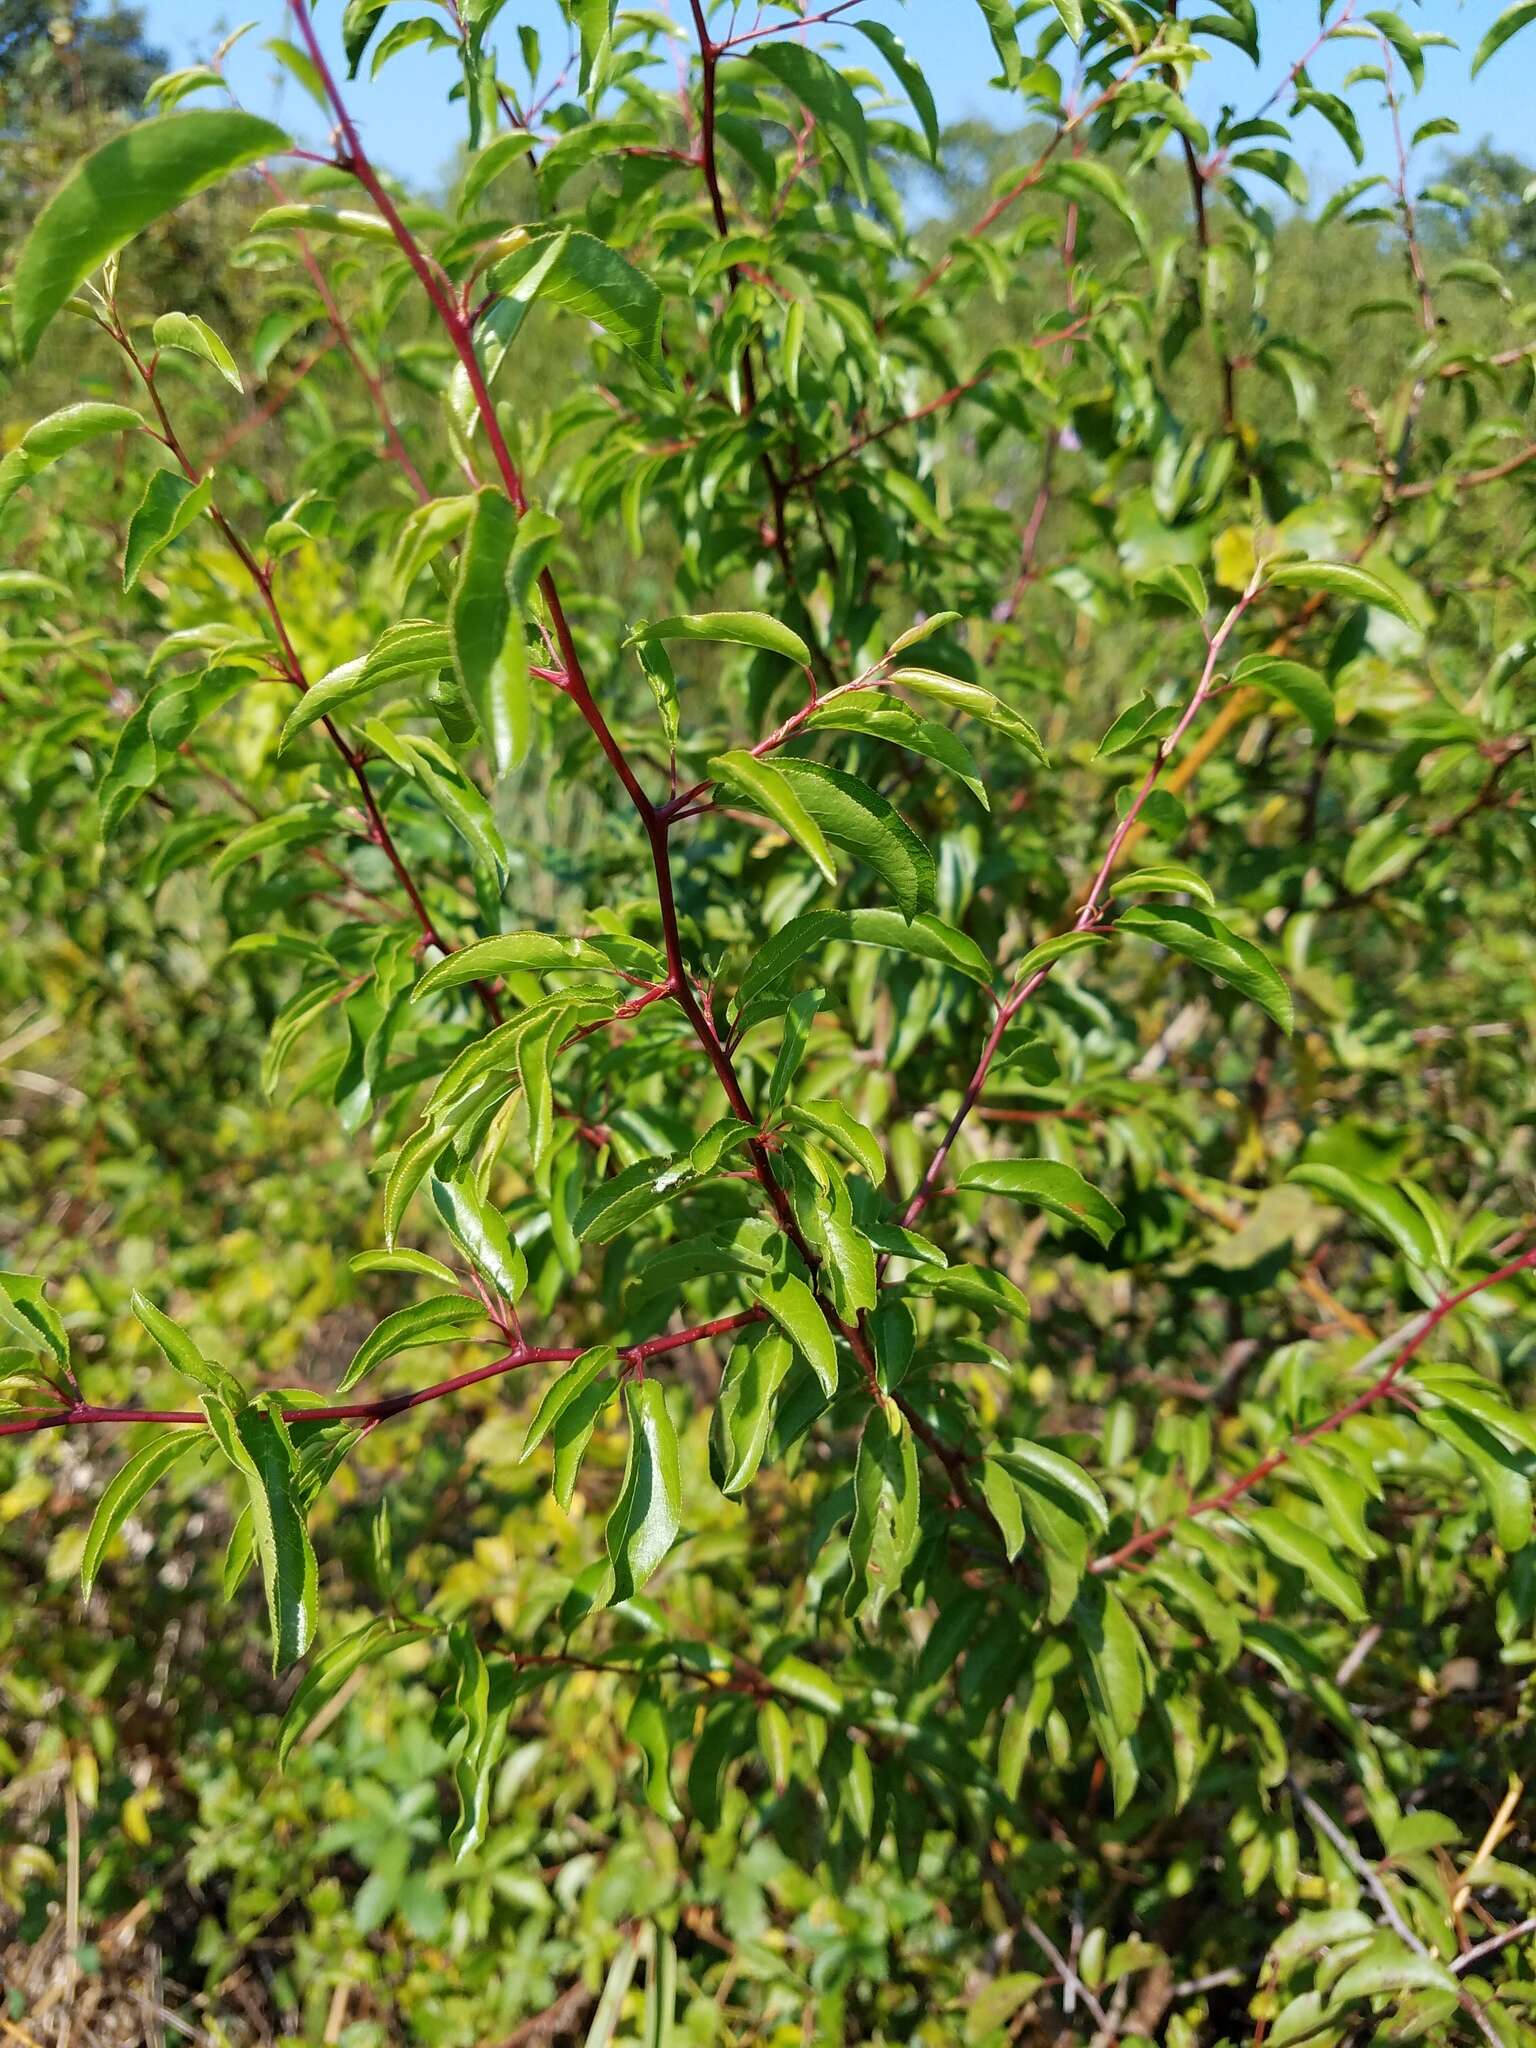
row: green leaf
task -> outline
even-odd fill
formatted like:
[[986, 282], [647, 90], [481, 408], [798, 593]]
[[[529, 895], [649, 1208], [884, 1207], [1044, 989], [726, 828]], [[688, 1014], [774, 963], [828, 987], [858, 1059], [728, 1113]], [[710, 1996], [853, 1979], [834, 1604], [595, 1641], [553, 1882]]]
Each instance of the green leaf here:
[[1202, 617], [1209, 607], [1209, 594], [1200, 572], [1189, 563], [1166, 562], [1152, 565], [1137, 573], [1133, 580], [1137, 588], [1149, 588], [1193, 613], [1197, 617]]
[[244, 387], [234, 358], [218, 334], [200, 316], [168, 311], [154, 321], [153, 336], [157, 349], [171, 348], [191, 354], [210, 364], [235, 390], [243, 395]]
[[744, 750], [735, 750], [709, 760], [709, 775], [739, 796], [749, 807], [771, 817], [804, 850], [827, 881], [836, 881], [836, 868], [825, 836], [779, 769]]
[[1016, 21], [1017, 10], [1012, 0], [977, 0], [1002, 68], [1004, 80], [1009, 88], [1018, 87], [1023, 74], [1023, 59], [1018, 40]]
[[892, 672], [888, 680], [891, 684], [963, 712], [994, 729], [1030, 754], [1043, 765], [1048, 765], [1048, 758], [1038, 734], [1029, 722], [989, 691], [979, 686], [922, 668], [903, 668]]
[[470, 1260], [483, 1280], [507, 1301], [515, 1303], [526, 1288], [528, 1280], [527, 1265], [522, 1251], [511, 1241], [504, 1218], [479, 1191], [471, 1178], [463, 1177], [445, 1181], [434, 1177], [431, 1186], [432, 1201], [456, 1245]]
[[1445, 1406], [1421, 1410], [1417, 1419], [1429, 1432], [1451, 1447], [1472, 1472], [1486, 1500], [1497, 1541], [1509, 1554], [1520, 1551], [1530, 1542], [1532, 1533], [1532, 1488], [1521, 1455], [1510, 1451], [1477, 1416]]
[[598, 325], [654, 373], [665, 376], [660, 339], [662, 299], [654, 282], [608, 245], [590, 233], [566, 228], [557, 234], [538, 237], [494, 268], [491, 282], [503, 296], [519, 303], [546, 300]]
[[811, 664], [810, 650], [802, 638], [777, 620], [757, 612], [720, 611], [689, 615], [677, 615], [637, 626], [624, 645], [636, 646], [655, 641], [683, 640], [748, 646], [772, 653], [805, 668]]
[[878, 1188], [886, 1178], [886, 1163], [878, 1137], [838, 1103], [801, 1100], [790, 1105], [786, 1114], [791, 1125], [812, 1130], [836, 1143], [859, 1164], [872, 1184]]
[[1417, 626], [1418, 622], [1396, 590], [1374, 574], [1356, 565], [1330, 562], [1290, 562], [1271, 565], [1264, 571], [1265, 588], [1319, 591], [1350, 599], [1385, 610], [1409, 626]]
[[653, 1681], [645, 1681], [638, 1689], [625, 1726], [626, 1737], [641, 1751], [645, 1764], [645, 1800], [650, 1809], [670, 1825], [683, 1818], [674, 1795], [671, 1781], [672, 1741], [666, 1711], [659, 1689]]
[[921, 910], [933, 907], [937, 875], [933, 858], [918, 836], [887, 800], [861, 780], [820, 762], [785, 758], [778, 770], [827, 839], [866, 863], [886, 885], [909, 924]]
[[790, 972], [799, 960], [837, 941], [887, 948], [954, 969], [985, 987], [991, 985], [991, 968], [972, 940], [926, 912], [907, 920], [898, 913], [872, 907], [849, 911], [811, 911], [793, 919], [757, 950], [734, 1001], [738, 1014], [743, 1013], [754, 1000]]
[[1536, 0], [1518, 0], [1518, 4], [1508, 8], [1496, 18], [1480, 42], [1473, 58], [1469, 73], [1473, 77], [1508, 40], [1521, 30], [1536, 21]]
[[383, 686], [437, 673], [453, 658], [450, 636], [446, 628], [424, 620], [405, 620], [388, 629], [366, 656], [342, 665], [313, 683], [287, 718], [280, 737], [279, 752], [286, 750], [303, 731], [324, 717], [335, 717]]
[[734, 1344], [721, 1381], [711, 1422], [712, 1467], [721, 1492], [732, 1496], [744, 1491], [758, 1470], [771, 1437], [778, 1392], [794, 1360], [794, 1349], [779, 1329], [765, 1329]]
[[919, 1531], [920, 1485], [915, 1440], [898, 1411], [881, 1406], [871, 1408], [860, 1438], [854, 1474], [854, 1514], [849, 1539], [849, 1579], [843, 1607], [849, 1618], [862, 1615], [869, 1632], [877, 1630], [885, 1602], [895, 1595], [916, 1550]]
[[825, 1673], [804, 1659], [791, 1655], [778, 1660], [767, 1675], [775, 1690], [828, 1718], [839, 1718], [845, 1712], [845, 1701], [838, 1687]]
[[855, 21], [852, 25], [881, 52], [907, 94], [918, 117], [927, 145], [930, 161], [937, 163], [940, 133], [937, 109], [924, 72], [907, 51], [900, 38], [883, 22]]
[[784, 39], [761, 42], [748, 49], [745, 59], [765, 71], [802, 103], [835, 149], [860, 196], [867, 192], [869, 177], [869, 138], [864, 112], [851, 85], [833, 65], [800, 42]]
[[518, 521], [516, 510], [501, 490], [487, 487], [477, 494], [475, 509], [460, 558], [451, 606], [449, 628], [455, 672], [489, 745], [497, 775], [507, 772], [515, 753], [512, 728], [492, 690], [512, 616], [507, 577]]
[[1187, 958], [1258, 1003], [1287, 1034], [1295, 1023], [1289, 989], [1264, 953], [1206, 913], [1172, 904], [1157, 911], [1135, 906], [1121, 913], [1116, 929], [1132, 931]]
[[618, 1360], [618, 1353], [612, 1345], [598, 1345], [584, 1352], [572, 1362], [546, 1387], [527, 1429], [519, 1455], [519, 1461], [526, 1459], [555, 1425], [562, 1414], [602, 1376], [612, 1371]]
[[396, 247], [393, 231], [382, 215], [358, 209], [337, 208], [324, 204], [285, 203], [269, 209], [253, 222], [250, 231], [254, 235], [280, 228], [292, 228], [307, 235], [336, 234], [390, 248]]
[[154, 1484], [201, 1441], [196, 1430], [176, 1426], [156, 1431], [127, 1458], [104, 1490], [92, 1517], [81, 1558], [82, 1594], [88, 1597], [109, 1543]]
[[1430, 1272], [1440, 1265], [1432, 1232], [1423, 1216], [1397, 1188], [1325, 1163], [1297, 1165], [1287, 1176], [1289, 1181], [1312, 1189], [1351, 1212], [1387, 1239], [1412, 1266]]
[[1145, 1707], [1146, 1697], [1142, 1646], [1131, 1618], [1116, 1594], [1098, 1580], [1088, 1580], [1072, 1613], [1082, 1638], [1100, 1711], [1117, 1732], [1126, 1737], [1135, 1731]]
[[155, 219], [238, 168], [289, 148], [288, 137], [271, 123], [238, 110], [220, 108], [179, 112], [134, 122], [78, 163], [38, 216], [16, 262], [12, 293], [17, 348], [23, 362], [31, 357], [52, 318], [93, 270]]
[[1233, 683], [1259, 689], [1281, 697], [1299, 713], [1319, 741], [1327, 739], [1334, 731], [1334, 706], [1332, 694], [1325, 680], [1313, 670], [1297, 662], [1260, 655], [1247, 657], [1236, 666], [1232, 678]]
[[1192, 869], [1175, 862], [1159, 862], [1142, 869], [1137, 869], [1116, 878], [1110, 885], [1110, 897], [1143, 894], [1188, 894], [1196, 896], [1206, 907], [1215, 910], [1215, 896], [1206, 881]]
[[484, 1318], [483, 1304], [460, 1294], [442, 1294], [411, 1304], [384, 1318], [357, 1349], [338, 1387], [341, 1392], [349, 1391], [372, 1367], [409, 1349], [452, 1340], [466, 1323]]
[[143, 497], [130, 522], [125, 550], [122, 587], [125, 592], [132, 590], [144, 568], [206, 510], [212, 498], [212, 478], [205, 478], [196, 485], [178, 473], [164, 468], [153, 473]]
[[415, 1631], [401, 1626], [392, 1616], [375, 1615], [313, 1657], [285, 1712], [279, 1731], [277, 1755], [279, 1770], [285, 1767], [294, 1746], [357, 1670], [382, 1658], [405, 1642], [415, 1639]]
[[276, 1673], [303, 1655], [313, 1641], [317, 1602], [317, 1567], [297, 1489], [297, 1459], [287, 1425], [277, 1408], [250, 1406], [235, 1412], [213, 1396], [203, 1396], [202, 1405], [220, 1449], [246, 1482], [255, 1545], [263, 1576], [273, 1647], [273, 1668]]
[[686, 1154], [676, 1158], [666, 1155], [653, 1155], [640, 1159], [592, 1189], [581, 1203], [571, 1224], [577, 1238], [585, 1242], [608, 1243], [625, 1228], [691, 1185], [697, 1177]]
[[63, 454], [86, 441], [107, 434], [143, 429], [146, 423], [138, 412], [126, 406], [96, 401], [82, 401], [60, 409], [36, 422], [0, 463], [0, 510], [19, 489]]
[[987, 810], [991, 806], [974, 757], [954, 733], [940, 721], [922, 718], [900, 701], [872, 690], [862, 690], [830, 698], [806, 720], [805, 731], [845, 730], [881, 740], [934, 761], [957, 776]]
[[1352, 1621], [1364, 1621], [1367, 1613], [1356, 1582], [1324, 1540], [1271, 1507], [1251, 1510], [1246, 1523], [1261, 1543], [1278, 1558], [1302, 1571], [1314, 1589]]
[[1047, 1160], [1012, 1159], [979, 1161], [967, 1166], [957, 1178], [959, 1189], [1002, 1195], [1027, 1202], [1088, 1231], [1102, 1246], [1107, 1244], [1125, 1220], [1117, 1207], [1071, 1166]]
[[459, 197], [460, 214], [468, 213], [498, 176], [536, 148], [536, 138], [525, 129], [499, 135], [473, 158], [466, 169]]
[[989, 1450], [988, 1455], [1024, 1483], [1051, 1486], [1071, 1501], [1075, 1513], [1102, 1536], [1109, 1532], [1109, 1510], [1102, 1491], [1080, 1465], [1046, 1445], [1021, 1439], [1014, 1439]]
[[489, 981], [520, 972], [542, 973], [578, 966], [614, 973], [618, 964], [636, 971], [663, 970], [661, 957], [633, 941], [614, 958], [611, 946], [570, 936], [531, 930], [506, 933], [460, 948], [431, 965], [412, 991], [412, 999], [417, 1001], [446, 989], [477, 981]]
[[624, 1397], [629, 1427], [629, 1442], [621, 1489], [605, 1528], [605, 1544], [611, 1569], [610, 1605], [629, 1599], [647, 1582], [673, 1545], [681, 1524], [681, 1494], [677, 1438], [659, 1381], [652, 1380], [625, 1382]]
[[242, 1407], [246, 1399], [245, 1391], [236, 1378], [221, 1366], [207, 1360], [181, 1326], [136, 1291], [130, 1299], [135, 1317], [165, 1355], [169, 1363], [187, 1379], [234, 1408]]
[[1331, 1987], [1330, 2012], [1355, 1998], [1372, 1998], [1415, 1991], [1439, 1991], [1454, 1995], [1459, 1991], [1458, 1979], [1431, 1954], [1411, 1949], [1393, 1934], [1382, 1931], [1372, 1940], [1364, 1954], [1355, 1959]]
[[1149, 692], [1143, 692], [1136, 701], [1118, 714], [1096, 749], [1094, 759], [1111, 758], [1139, 744], [1144, 744], [1166, 737], [1178, 720], [1181, 708], [1176, 704], [1159, 705]]
[[458, 1276], [445, 1264], [416, 1249], [403, 1248], [396, 1250], [370, 1250], [354, 1255], [349, 1261], [350, 1271], [360, 1274], [379, 1271], [406, 1273], [431, 1278], [449, 1287], [457, 1285]]
[[815, 1374], [828, 1398], [835, 1394], [838, 1374], [835, 1345], [832, 1333], [808, 1284], [794, 1273], [765, 1276], [754, 1281], [752, 1288], [754, 1299], [773, 1318]]

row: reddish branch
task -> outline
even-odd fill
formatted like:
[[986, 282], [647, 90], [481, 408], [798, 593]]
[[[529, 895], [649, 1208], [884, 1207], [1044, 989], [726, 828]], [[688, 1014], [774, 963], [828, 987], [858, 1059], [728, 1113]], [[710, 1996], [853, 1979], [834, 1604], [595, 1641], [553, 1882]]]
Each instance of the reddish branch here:
[[[363, 805], [369, 840], [385, 855], [407, 897], [426, 942], [445, 954], [451, 950], [435, 923], [388, 827], [369, 780], [363, 756], [351, 747], [329, 715], [322, 720], [323, 727], [356, 784]], [[209, 504], [209, 515], [254, 587], [267, 614], [279, 651], [279, 664], [286, 679], [302, 696], [310, 687], [275, 594], [272, 565], [259, 561], [217, 504]], [[175, 459], [189, 482], [195, 485], [204, 481], [204, 474], [192, 460], [178, 436], [157, 386], [153, 365], [146, 365], [114, 314], [114, 326], [108, 330], [140, 378], [159, 420], [159, 438]], [[501, 1022], [500, 1004], [488, 984], [477, 981], [476, 988], [493, 1022]]]
[[1099, 1575], [1114, 1570], [1168, 1540], [1187, 1520], [1231, 1507], [1297, 1453], [1330, 1434], [1389, 1394], [1408, 1364], [1438, 1327], [1467, 1300], [1536, 1266], [1536, 1247], [1454, 1293], [1441, 1296], [1434, 1306], [1394, 1335], [1379, 1350], [1392, 1354], [1385, 1370], [1363, 1392], [1319, 1422], [1272, 1451], [1223, 1488], [1191, 1504], [1181, 1515], [1136, 1535], [1115, 1550], [1094, 1560], [1088, 1569]]
[[[1140, 814], [1174, 751], [1212, 692], [1222, 650], [1260, 588], [1257, 575], [1208, 640], [1207, 656], [1199, 681], [1174, 730], [1160, 743], [1143, 783], [1110, 839], [1098, 869], [1069, 930], [1078, 933], [1088, 933], [1099, 927], [1104, 894], [1122, 849], [1136, 829]], [[911, 1227], [939, 1187], [948, 1155], [983, 1091], [1002, 1038], [1020, 1011], [1050, 976], [1056, 963], [1050, 960], [1018, 985], [1000, 1005], [974, 1070], [952, 1119], [903, 1215], [903, 1225]]]
[[[655, 877], [670, 993], [686, 1018], [721, 1087], [733, 1114], [748, 1124], [757, 1123], [727, 1049], [695, 993], [683, 954], [670, 860], [669, 833], [675, 813], [655, 806], [593, 697], [552, 572], [546, 569], [538, 580], [564, 664], [565, 691], [581, 713], [631, 801], [648, 842]], [[445, 274], [411, 233], [373, 166], [336, 85], [303, 0], [289, 0], [293, 16], [336, 118], [346, 154], [338, 159], [364, 187], [416, 275], [465, 370], [502, 486], [520, 515], [528, 509], [523, 483], [500, 426], [473, 342], [471, 317]], [[813, 1272], [818, 1262], [775, 1175], [766, 1146], [759, 1137], [748, 1146], [754, 1170], [784, 1233]], [[861, 1331], [840, 1321], [823, 1300], [827, 1322], [847, 1340], [873, 1385], [874, 1361]]]

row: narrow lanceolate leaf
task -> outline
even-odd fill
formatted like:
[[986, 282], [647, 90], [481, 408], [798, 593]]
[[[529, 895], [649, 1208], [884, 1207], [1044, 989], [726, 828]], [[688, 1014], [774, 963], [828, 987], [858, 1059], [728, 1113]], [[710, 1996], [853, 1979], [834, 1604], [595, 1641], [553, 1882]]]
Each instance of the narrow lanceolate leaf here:
[[740, 1340], [733, 1348], [719, 1389], [711, 1427], [712, 1469], [722, 1492], [730, 1496], [743, 1492], [758, 1470], [772, 1431], [778, 1391], [794, 1359], [794, 1349], [780, 1330], [769, 1328]]
[[576, 1237], [586, 1242], [605, 1243], [691, 1184], [696, 1177], [687, 1154], [679, 1157], [654, 1156], [639, 1160], [591, 1190], [578, 1209], [572, 1223]]
[[1357, 565], [1327, 562], [1291, 562], [1271, 566], [1265, 573], [1265, 586], [1274, 589], [1297, 589], [1307, 592], [1320, 591], [1383, 609], [1410, 626], [1418, 623], [1398, 592], [1381, 578]]
[[961, 1172], [956, 1183], [960, 1188], [1007, 1196], [1030, 1204], [1088, 1231], [1102, 1245], [1107, 1245], [1125, 1219], [1114, 1203], [1072, 1167], [1054, 1161], [1014, 1159], [976, 1161]]
[[604, 1530], [611, 1572], [610, 1602], [627, 1600], [644, 1586], [671, 1548], [681, 1524], [681, 1493], [677, 1439], [659, 1381], [626, 1382], [624, 1396], [630, 1434], [624, 1474], [618, 1498]]
[[1289, 989], [1265, 954], [1214, 918], [1194, 909], [1171, 905], [1158, 911], [1137, 907], [1126, 910], [1119, 919], [1119, 928], [1137, 933], [1194, 962], [1256, 1002], [1289, 1034], [1295, 1017]]
[[297, 1489], [298, 1463], [287, 1425], [276, 1408], [251, 1406], [236, 1412], [211, 1395], [201, 1402], [220, 1450], [245, 1480], [255, 1546], [265, 1589], [273, 1647], [273, 1670], [278, 1672], [305, 1654], [314, 1636], [317, 1599], [317, 1567]]
[[1281, 698], [1297, 711], [1319, 741], [1329, 738], [1334, 729], [1334, 705], [1331, 691], [1321, 675], [1297, 662], [1260, 655], [1246, 658], [1237, 665], [1232, 677], [1233, 683], [1259, 689]]
[[516, 1302], [526, 1287], [528, 1277], [525, 1256], [511, 1240], [506, 1221], [479, 1191], [471, 1178], [463, 1177], [448, 1181], [433, 1178], [431, 1189], [433, 1203], [455, 1244], [465, 1253], [485, 1282], [509, 1302]]
[[999, 732], [1046, 766], [1049, 762], [1042, 742], [1031, 723], [985, 688], [927, 669], [902, 667], [891, 674], [888, 681], [919, 696], [960, 711]]
[[453, 1340], [467, 1322], [484, 1318], [482, 1303], [457, 1294], [444, 1294], [411, 1304], [386, 1317], [363, 1342], [354, 1355], [340, 1383], [340, 1391], [347, 1391], [377, 1364], [418, 1346]]
[[721, 611], [669, 617], [637, 627], [626, 644], [633, 645], [654, 641], [685, 640], [742, 645], [774, 653], [802, 667], [810, 666], [811, 652], [803, 639], [788, 627], [764, 613]]
[[302, 732], [325, 717], [333, 717], [347, 711], [383, 687], [434, 675], [450, 661], [452, 653], [450, 635], [444, 627], [425, 620], [405, 620], [387, 630], [367, 655], [341, 665], [312, 684], [289, 715], [280, 736], [279, 751], [287, 749]]
[[750, 808], [772, 818], [806, 852], [827, 881], [836, 881], [836, 868], [826, 838], [790, 784], [776, 766], [758, 759], [746, 750], [734, 750], [709, 761], [709, 775]]
[[198, 518], [212, 500], [212, 479], [206, 478], [196, 485], [175, 471], [163, 470], [155, 472], [130, 523], [124, 555], [123, 591], [131, 591], [145, 567]]
[[894, 1596], [916, 1549], [919, 1530], [920, 1486], [915, 1441], [899, 1412], [880, 1405], [870, 1410], [860, 1440], [854, 1475], [854, 1514], [849, 1539], [850, 1578], [843, 1606], [850, 1617], [862, 1615], [869, 1630], [876, 1630], [885, 1602]]
[[1286, 1178], [1312, 1190], [1356, 1215], [1372, 1229], [1388, 1239], [1409, 1264], [1428, 1272], [1440, 1263], [1432, 1230], [1423, 1214], [1398, 1188], [1322, 1162], [1295, 1166]]
[[934, 859], [920, 838], [887, 800], [865, 782], [819, 761], [783, 759], [780, 772], [827, 840], [854, 855], [872, 869], [889, 890], [904, 918], [910, 922], [921, 910], [931, 910], [935, 901], [936, 873]]
[[284, 1767], [294, 1746], [355, 1671], [378, 1660], [403, 1643], [415, 1639], [416, 1632], [387, 1616], [376, 1615], [348, 1634], [331, 1643], [311, 1661], [284, 1714], [279, 1732], [277, 1758], [279, 1769]]
[[937, 110], [927, 79], [921, 67], [912, 58], [895, 32], [883, 22], [856, 21], [852, 24], [880, 51], [906, 91], [921, 124], [930, 159], [937, 163], [940, 131]]
[[748, 60], [762, 68], [801, 102], [833, 147], [860, 195], [866, 191], [869, 177], [869, 135], [863, 108], [844, 75], [824, 58], [802, 44], [787, 40], [762, 41], [746, 51]]
[[837, 1360], [833, 1336], [809, 1286], [794, 1273], [762, 1278], [753, 1283], [754, 1297], [780, 1327], [802, 1357], [809, 1364], [829, 1397], [837, 1390]]
[[491, 749], [497, 773], [504, 773], [514, 754], [514, 736], [510, 723], [495, 700], [493, 686], [512, 616], [507, 574], [517, 529], [517, 513], [510, 500], [499, 489], [487, 488], [478, 493], [474, 515], [461, 553], [450, 613], [450, 631], [454, 670]]
[[1352, 1621], [1363, 1621], [1367, 1614], [1358, 1586], [1333, 1549], [1323, 1539], [1274, 1508], [1258, 1508], [1245, 1517], [1250, 1530], [1272, 1554], [1300, 1570], [1316, 1590]]
[[17, 260], [12, 296], [17, 345], [22, 360], [30, 358], [50, 321], [89, 274], [157, 217], [241, 167], [290, 147], [287, 136], [271, 123], [238, 110], [219, 108], [178, 112], [133, 123], [79, 163], [40, 213]]
[[1139, 1723], [1147, 1698], [1142, 1646], [1134, 1624], [1119, 1597], [1100, 1582], [1090, 1578], [1071, 1617], [1081, 1630], [1082, 1643], [1087, 1653], [1093, 1688], [1101, 1713], [1120, 1735], [1131, 1735]]
[[190, 354], [208, 363], [238, 392], [243, 393], [244, 387], [237, 365], [227, 346], [209, 324], [199, 316], [178, 312], [168, 312], [157, 317], [152, 330], [157, 349], [173, 349]]
[[236, 1408], [243, 1405], [247, 1395], [239, 1382], [225, 1368], [206, 1359], [185, 1330], [138, 1291], [130, 1299], [134, 1315], [165, 1355], [170, 1364], [192, 1382]]
[[1536, 0], [1517, 0], [1517, 4], [1508, 8], [1497, 17], [1480, 42], [1471, 64], [1471, 75], [1475, 77], [1484, 65], [1520, 30], [1536, 22]]
[[559, 1419], [599, 1378], [613, 1370], [617, 1363], [618, 1352], [610, 1345], [599, 1345], [587, 1350], [560, 1372], [545, 1389], [527, 1429], [518, 1459], [526, 1459], [555, 1425]]
[[661, 350], [661, 295], [653, 280], [593, 234], [568, 228], [556, 234], [538, 236], [497, 266], [491, 274], [492, 285], [505, 297], [517, 303], [547, 302], [595, 323], [657, 376], [666, 377]]
[[175, 1426], [158, 1431], [139, 1446], [117, 1471], [102, 1494], [91, 1521], [81, 1559], [82, 1593], [88, 1597], [109, 1543], [151, 1488], [183, 1457], [201, 1443], [197, 1430]]

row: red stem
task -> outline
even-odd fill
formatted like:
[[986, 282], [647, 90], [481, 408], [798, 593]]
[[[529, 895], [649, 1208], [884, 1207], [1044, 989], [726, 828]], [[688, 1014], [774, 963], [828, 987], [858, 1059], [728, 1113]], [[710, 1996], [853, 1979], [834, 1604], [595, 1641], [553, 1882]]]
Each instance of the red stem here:
[[1450, 1296], [1442, 1296], [1416, 1325], [1380, 1377], [1354, 1399], [1268, 1454], [1221, 1490], [1194, 1503], [1179, 1516], [1134, 1536], [1116, 1550], [1094, 1560], [1088, 1569], [1097, 1574], [1107, 1573], [1164, 1542], [1191, 1518], [1230, 1507], [1296, 1453], [1334, 1431], [1388, 1393], [1410, 1361], [1442, 1322], [1469, 1298], [1536, 1266], [1536, 1247]]

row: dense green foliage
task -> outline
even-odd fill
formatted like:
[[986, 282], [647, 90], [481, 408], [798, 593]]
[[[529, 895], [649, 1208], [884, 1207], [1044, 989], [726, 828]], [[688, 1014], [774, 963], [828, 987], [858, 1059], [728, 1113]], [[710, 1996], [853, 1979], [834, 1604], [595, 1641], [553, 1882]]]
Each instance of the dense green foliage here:
[[[210, 2042], [1199, 2042], [1536, 2041], [1533, 1129], [1536, 355], [1529, 174], [1434, 115], [1436, 69], [1470, 59], [1392, 13], [1217, 3], [1196, 19], [1141, 0], [982, 1], [1018, 132], [941, 134], [924, 79], [875, 5], [662, 15], [570, 0], [571, 64], [518, 28], [515, 0], [409, 11], [351, 0], [341, 19], [351, 73], [457, 48], [467, 148], [451, 191], [407, 195], [374, 167], [300, 0], [277, 54], [336, 124], [330, 162], [232, 104], [216, 57], [117, 112], [144, 57], [133, 20], [0, 18], [11, 261], [0, 504], [7, 880], [0, 966], [0, 1929], [11, 2039], [159, 2039], [158, 2009]], [[1311, 213], [1298, 155], [1319, 120], [1361, 155], [1357, 110], [1384, 103], [1395, 151]], [[1253, 105], [1206, 129], [1185, 97], [1205, 53], [1234, 44], [1254, 62]], [[1518, 65], [1536, 7], [1514, 6], [1476, 59]], [[1357, 62], [1336, 96], [1308, 68], [1342, 42]]]

